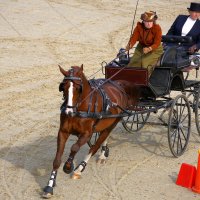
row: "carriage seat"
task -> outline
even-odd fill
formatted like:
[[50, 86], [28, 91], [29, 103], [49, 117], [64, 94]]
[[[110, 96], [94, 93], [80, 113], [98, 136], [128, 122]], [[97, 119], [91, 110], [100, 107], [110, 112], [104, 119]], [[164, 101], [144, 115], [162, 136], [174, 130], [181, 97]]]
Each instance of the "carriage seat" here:
[[166, 49], [162, 55], [160, 59], [158, 65], [157, 63], [156, 67], [169, 68], [183, 68], [190, 65], [189, 55], [182, 47], [178, 47], [173, 46], [166, 48]]
[[191, 36], [183, 36], [167, 35], [162, 35], [162, 42], [165, 43], [173, 43], [178, 45], [191, 44], [193, 43], [193, 40]]
[[184, 47], [184, 45], [187, 45], [192, 44], [193, 40], [192, 41], [192, 37], [188, 36], [179, 36], [167, 35], [163, 35], [162, 37], [162, 41], [165, 45], [167, 42], [167, 44], [164, 48], [164, 52], [162, 56], [161, 57], [159, 65], [160, 67], [171, 68], [182, 68], [186, 67], [190, 65], [189, 55], [187, 51]]

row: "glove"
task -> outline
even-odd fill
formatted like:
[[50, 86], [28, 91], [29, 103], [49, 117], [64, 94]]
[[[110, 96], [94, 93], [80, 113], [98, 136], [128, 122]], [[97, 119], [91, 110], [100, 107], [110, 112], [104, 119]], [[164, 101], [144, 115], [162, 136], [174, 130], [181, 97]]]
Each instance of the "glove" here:
[[143, 53], [146, 54], [152, 51], [152, 48], [150, 47], [144, 47], [143, 49]]
[[120, 55], [124, 55], [126, 51], [126, 49], [122, 48], [121, 47], [117, 55], [118, 58]]
[[197, 48], [196, 44], [192, 46], [189, 48], [189, 53], [193, 54], [193, 52], [194, 54], [196, 50], [197, 52]]
[[127, 51], [123, 48], [120, 48], [119, 53], [120, 54], [122, 54], [126, 52]]

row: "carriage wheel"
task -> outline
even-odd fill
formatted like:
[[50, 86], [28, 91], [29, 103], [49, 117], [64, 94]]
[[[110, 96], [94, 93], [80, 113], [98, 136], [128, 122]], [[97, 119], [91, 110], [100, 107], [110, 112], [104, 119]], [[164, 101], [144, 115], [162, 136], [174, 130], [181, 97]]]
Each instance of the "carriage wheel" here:
[[96, 132], [95, 134], [94, 132], [90, 139], [87, 143], [90, 148], [94, 145], [95, 145], [96, 142], [99, 136], [99, 132]]
[[169, 114], [168, 129], [168, 141], [171, 152], [175, 157], [178, 157], [182, 155], [186, 149], [189, 139], [190, 135], [191, 119], [191, 115], [189, 102], [185, 96], [181, 94], [176, 97], [173, 102], [171, 106]]
[[132, 114], [126, 117], [123, 117], [122, 122], [123, 127], [130, 133], [134, 133], [138, 131], [143, 128], [143, 127], [148, 119], [150, 115], [150, 112], [137, 114], [137, 113], [134, 112], [136, 111], [128, 111], [134, 114]]
[[[189, 93], [184, 92], [181, 94], [184, 94], [188, 100], [189, 103], [191, 108], [192, 108], [193, 111], [194, 109], [194, 93], [193, 92], [189, 92]], [[193, 90], [193, 88], [189, 88], [192, 90]]]
[[197, 92], [194, 98], [194, 103], [195, 115], [195, 119], [197, 130], [200, 136], [200, 87], [199, 87]]

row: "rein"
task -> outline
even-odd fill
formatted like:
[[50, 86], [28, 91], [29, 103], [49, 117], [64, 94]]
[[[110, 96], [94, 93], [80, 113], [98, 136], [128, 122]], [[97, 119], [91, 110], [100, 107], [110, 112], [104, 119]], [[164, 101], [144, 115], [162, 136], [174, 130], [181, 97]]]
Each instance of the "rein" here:
[[102, 81], [102, 84], [99, 84], [98, 87], [94, 88], [80, 103], [81, 103], [87, 99], [91, 94], [92, 96], [92, 92], [93, 93], [101, 87], [106, 83], [112, 81], [111, 79], [114, 77], [123, 70], [124, 70], [126, 66], [123, 66], [120, 70], [115, 73], [109, 78], [104, 81]]
[[[79, 101], [81, 96], [81, 92], [75, 105], [73, 106], [69, 106], [65, 100], [63, 104], [62, 103], [61, 109], [61, 113], [65, 112], [67, 108], [72, 108], [74, 112], [70, 112], [67, 114], [73, 117], [73, 116], [77, 116], [85, 118], [89, 117], [90, 118], [102, 119], [103, 118], [111, 118], [122, 117], [125, 115], [123, 114], [118, 114], [114, 115], [109, 112], [108, 109], [109, 107], [113, 106], [117, 107], [127, 114], [124, 116], [128, 116], [128, 112], [117, 104], [112, 102], [105, 92], [102, 87], [105, 83], [109, 82], [120, 90], [123, 94], [127, 95], [124, 90], [121, 89], [120, 86], [111, 81], [111, 79], [123, 70], [126, 66], [125, 66], [120, 69], [120, 70], [104, 81], [102, 79], [98, 82], [97, 80], [93, 79], [92, 79], [88, 81], [92, 90], [83, 100]], [[95, 111], [93, 112], [90, 111], [92, 99], [94, 95], [95, 91], [96, 92], [98, 91], [103, 100], [102, 111], [100, 112], [96, 112], [96, 109], [98, 105], [97, 99], [95, 105]], [[81, 86], [83, 89], [83, 82], [81, 78], [73, 76], [73, 69], [71, 69], [70, 72], [70, 76], [66, 76], [63, 81], [62, 83], [63, 83], [67, 80], [71, 81], [72, 82], [77, 80], [81, 82]], [[88, 111], [77, 111], [78, 105], [79, 105], [88, 98], [89, 96], [90, 98], [88, 107]]]

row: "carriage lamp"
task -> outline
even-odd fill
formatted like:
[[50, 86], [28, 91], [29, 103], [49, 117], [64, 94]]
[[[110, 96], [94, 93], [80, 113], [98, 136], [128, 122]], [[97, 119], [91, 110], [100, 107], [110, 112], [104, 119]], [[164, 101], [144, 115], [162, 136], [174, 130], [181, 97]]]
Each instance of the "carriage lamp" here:
[[190, 56], [190, 60], [191, 66], [193, 66], [196, 70], [196, 78], [198, 78], [198, 73], [200, 65], [200, 54], [195, 54]]

